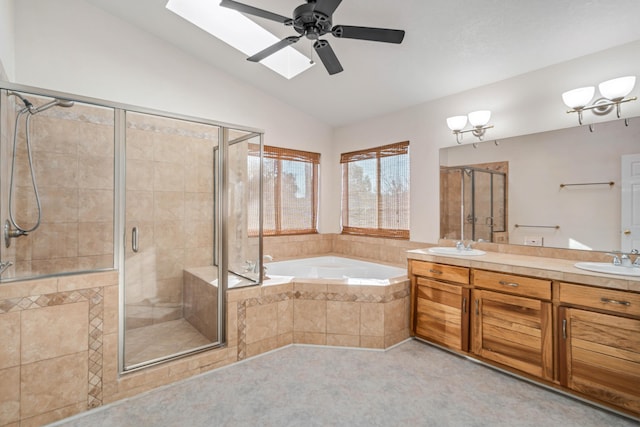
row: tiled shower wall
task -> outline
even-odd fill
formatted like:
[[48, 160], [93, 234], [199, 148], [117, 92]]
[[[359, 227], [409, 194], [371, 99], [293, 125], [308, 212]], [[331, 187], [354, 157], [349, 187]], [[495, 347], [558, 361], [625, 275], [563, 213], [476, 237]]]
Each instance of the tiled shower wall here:
[[[3, 278], [35, 276], [54, 273], [109, 268], [113, 266], [114, 134], [114, 117], [112, 109], [91, 106], [76, 103], [72, 108], [54, 107], [32, 116], [30, 122], [30, 139], [34, 169], [42, 207], [41, 227], [28, 235], [12, 239], [10, 249], [3, 248], [3, 261], [13, 261], [14, 265], [3, 274]], [[26, 147], [25, 114], [19, 120], [14, 190], [14, 210], [16, 221], [25, 228], [31, 228], [37, 221], [36, 201], [32, 184]], [[8, 202], [15, 110], [7, 107], [3, 113], [3, 149], [2, 221], [8, 217]], [[26, 95], [37, 107], [52, 99]], [[15, 103], [15, 97], [3, 98], [4, 105]]]

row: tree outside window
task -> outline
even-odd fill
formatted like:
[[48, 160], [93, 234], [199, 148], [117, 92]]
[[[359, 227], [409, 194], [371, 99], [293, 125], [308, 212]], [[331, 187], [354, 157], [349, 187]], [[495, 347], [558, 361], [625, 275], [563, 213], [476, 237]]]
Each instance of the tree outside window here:
[[343, 172], [342, 201], [342, 233], [347, 234], [366, 235], [409, 239], [409, 141], [394, 144], [342, 154], [341, 161]]
[[[317, 233], [318, 189], [318, 175], [320, 154], [309, 152], [269, 146], [264, 146], [263, 175], [263, 235], [285, 235]], [[259, 146], [250, 151], [249, 173], [252, 198], [257, 200], [259, 193]], [[257, 234], [259, 222], [259, 218], [250, 218], [250, 232]]]

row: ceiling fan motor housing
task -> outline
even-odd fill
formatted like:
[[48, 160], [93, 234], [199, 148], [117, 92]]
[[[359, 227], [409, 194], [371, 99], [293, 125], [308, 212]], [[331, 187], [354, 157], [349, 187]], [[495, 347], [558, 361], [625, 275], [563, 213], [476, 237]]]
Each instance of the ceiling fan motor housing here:
[[314, 10], [315, 6], [315, 2], [311, 2], [297, 7], [294, 11], [292, 20], [285, 22], [286, 25], [290, 25], [300, 34], [311, 40], [315, 40], [324, 35], [331, 32], [332, 26], [331, 18], [325, 14]]

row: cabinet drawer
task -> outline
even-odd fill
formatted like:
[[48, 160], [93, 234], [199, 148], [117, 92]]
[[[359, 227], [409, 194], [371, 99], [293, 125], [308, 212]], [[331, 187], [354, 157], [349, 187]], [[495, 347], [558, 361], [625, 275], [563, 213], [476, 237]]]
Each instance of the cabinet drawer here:
[[419, 276], [427, 277], [441, 280], [454, 282], [462, 284], [469, 284], [469, 269], [465, 267], [460, 267], [440, 264], [422, 261], [412, 261], [411, 268], [412, 266], [412, 274]]
[[640, 316], [640, 294], [616, 290], [580, 285], [565, 283], [560, 283], [560, 302], [604, 310], [635, 316]]
[[493, 272], [481, 270], [473, 270], [473, 283], [476, 287], [499, 291], [527, 297], [543, 299], [551, 299], [551, 281], [549, 280], [532, 278], [502, 273]]

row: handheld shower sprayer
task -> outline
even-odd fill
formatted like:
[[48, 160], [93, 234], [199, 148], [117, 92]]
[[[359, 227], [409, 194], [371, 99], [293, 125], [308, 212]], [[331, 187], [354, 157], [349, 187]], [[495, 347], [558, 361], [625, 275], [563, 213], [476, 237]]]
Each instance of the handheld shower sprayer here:
[[[31, 117], [50, 108], [57, 106], [68, 108], [74, 105], [73, 101], [65, 100], [56, 98], [38, 107], [36, 107], [27, 99], [19, 93], [12, 91], [8, 91], [7, 96], [13, 95], [22, 101], [25, 106], [16, 115], [13, 139], [13, 149], [10, 178], [8, 207], [9, 219], [6, 220], [4, 227], [4, 238], [6, 248], [10, 247], [11, 239], [26, 235], [35, 230], [41, 225], [42, 209], [34, 171], [30, 138], [30, 121]], [[31, 228], [27, 228], [18, 224], [15, 218], [13, 207], [14, 199], [14, 186], [17, 151], [17, 144], [18, 126], [20, 118], [24, 114], [26, 114], [25, 123], [25, 138], [28, 162], [37, 210], [37, 216], [36, 223]]]

